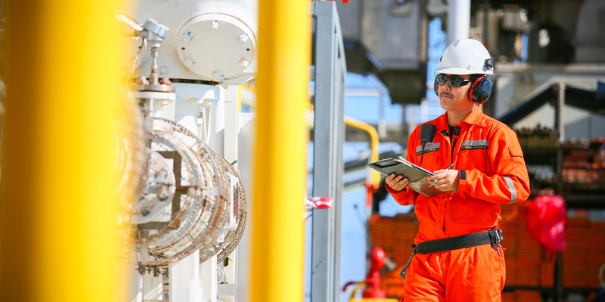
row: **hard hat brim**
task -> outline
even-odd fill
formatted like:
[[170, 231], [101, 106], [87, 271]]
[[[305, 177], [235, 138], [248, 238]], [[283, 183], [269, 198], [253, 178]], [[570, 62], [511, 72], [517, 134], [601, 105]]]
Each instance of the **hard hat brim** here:
[[467, 69], [461, 68], [441, 67], [443, 68], [436, 68], [434, 71], [435, 74], [441, 73], [444, 74], [467, 75], [474, 74], [492, 74], [491, 70], [486, 72], [482, 71], [472, 71]]

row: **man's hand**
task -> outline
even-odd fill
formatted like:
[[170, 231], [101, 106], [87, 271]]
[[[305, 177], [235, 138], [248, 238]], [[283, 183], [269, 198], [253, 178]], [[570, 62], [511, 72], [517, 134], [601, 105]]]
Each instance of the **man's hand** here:
[[385, 181], [393, 190], [400, 191], [404, 190], [407, 186], [409, 182], [408, 178], [403, 178], [403, 176], [401, 175], [397, 176], [394, 174], [390, 174], [392, 175], [387, 176], [385, 180]]
[[432, 186], [442, 191], [448, 193], [457, 191], [459, 183], [459, 170], [450, 170], [443, 172], [445, 170], [439, 170], [434, 172], [436, 174], [433, 176], [427, 177], [427, 182], [428, 180], [430, 184], [436, 180], [438, 181]]

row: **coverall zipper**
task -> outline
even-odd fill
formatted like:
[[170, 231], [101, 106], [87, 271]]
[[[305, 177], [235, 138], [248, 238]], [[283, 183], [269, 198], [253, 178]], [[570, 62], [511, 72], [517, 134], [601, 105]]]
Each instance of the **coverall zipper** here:
[[[453, 159], [453, 154], [456, 142], [457, 142], [457, 139], [454, 139], [452, 144], [451, 147], [451, 160], [450, 164], [454, 162]], [[443, 224], [443, 231], [444, 233], [446, 229], [445, 226], [445, 217], [446, 217], [445, 213], [445, 209], [447, 202], [447, 198], [444, 205], [444, 209]], [[452, 139], [453, 137], [455, 135], [452, 135]]]
[[[458, 139], [459, 138], [453, 138], [456, 137], [458, 133], [459, 135], [460, 128], [457, 127], [459, 126], [455, 126], [453, 132], [451, 133], [449, 133], [452, 140], [453, 139], [451, 146], [451, 159], [450, 164], [453, 163], [454, 163], [453, 155], [456, 143]], [[443, 232], [445, 232], [445, 221], [446, 213], [445, 209], [447, 205], [447, 198], [444, 204], [444, 209], [443, 224]]]
[[453, 154], [455, 147], [455, 145], [457, 141], [457, 139], [454, 139], [453, 142], [451, 149], [451, 163], [455, 162], [453, 160]]

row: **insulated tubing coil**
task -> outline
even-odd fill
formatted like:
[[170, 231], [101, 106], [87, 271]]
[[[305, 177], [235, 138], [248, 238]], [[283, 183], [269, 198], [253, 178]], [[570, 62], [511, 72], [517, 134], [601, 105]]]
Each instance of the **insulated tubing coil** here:
[[131, 240], [136, 247], [136, 253], [132, 252], [126, 260], [130, 262], [148, 266], [162, 266], [186, 257], [197, 249], [208, 258], [219, 252], [217, 246], [227, 238], [229, 224], [231, 185], [231, 179], [221, 157], [203, 143], [192, 132], [177, 124], [166, 119], [154, 118], [149, 150], [147, 150], [148, 168], [145, 188], [121, 220], [122, 224], [129, 224], [129, 228], [121, 233], [121, 240], [126, 241]]
[[[208, 241], [200, 247], [200, 263], [203, 263], [213, 256], [217, 254], [217, 262], [220, 263], [231, 254], [240, 241], [246, 227], [247, 207], [247, 201], [244, 186], [237, 172], [230, 163], [229, 163], [222, 157], [202, 143], [199, 142], [197, 151], [201, 158], [213, 158], [215, 162], [218, 162], [220, 168], [225, 175], [236, 179], [237, 183], [230, 188], [237, 191], [230, 194], [235, 197], [233, 208], [222, 204], [222, 216], [215, 222], [221, 225], [221, 231], [218, 236], [207, 237]], [[236, 217], [236, 227], [227, 227], [229, 216], [234, 214]], [[190, 140], [198, 140], [193, 133], [187, 131], [186, 135], [188, 135]], [[229, 179], [225, 183], [230, 183]]]
[[[245, 191], [243, 184], [236, 171], [231, 164], [230, 164], [223, 158], [219, 156], [219, 158], [226, 169], [226, 173], [237, 176], [239, 189], [237, 190], [238, 198], [235, 202], [238, 202], [237, 211], [238, 218], [237, 225], [237, 229], [227, 232], [223, 241], [217, 244], [216, 249], [218, 251], [217, 258], [217, 262], [220, 263], [231, 254], [240, 241], [246, 227], [247, 209], [247, 203]], [[200, 252], [200, 261], [203, 262], [213, 255], [204, 257], [204, 255]]]

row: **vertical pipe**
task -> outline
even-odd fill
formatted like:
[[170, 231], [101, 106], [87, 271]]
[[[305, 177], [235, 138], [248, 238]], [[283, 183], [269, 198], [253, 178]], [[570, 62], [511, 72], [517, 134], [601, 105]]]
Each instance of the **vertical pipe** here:
[[[561, 179], [562, 171], [563, 154], [564, 132], [563, 112], [565, 101], [565, 94], [566, 86], [564, 82], [560, 82], [558, 86], [558, 94], [555, 113], [555, 127], [559, 134], [559, 140], [557, 146], [557, 156], [556, 175], [558, 175], [557, 180], [557, 194], [561, 194], [562, 188], [562, 177]], [[563, 290], [563, 280], [562, 255], [561, 251], [556, 253], [555, 276], [555, 292], [554, 301], [557, 302], [564, 301]]]
[[381, 89], [378, 97], [379, 107], [378, 131], [379, 137], [384, 139], [385, 137], [386, 139], [386, 127], [385, 114], [386, 108], [385, 101], [383, 97], [383, 93]]
[[483, 15], [483, 26], [482, 41], [485, 47], [493, 52], [495, 51], [492, 49], [488, 39], [489, 29], [489, 21], [488, 23], [489, 17], [489, 0], [484, 0]]
[[561, 146], [564, 142], [564, 130], [563, 113], [565, 101], [565, 95], [566, 87], [565, 83], [561, 82], [558, 87], [558, 94], [556, 118], [556, 126], [559, 133], [559, 143]]
[[250, 298], [252, 302], [295, 301], [303, 301], [304, 262], [303, 253], [304, 240], [303, 217], [303, 203], [306, 177], [305, 150], [307, 127], [305, 123], [304, 110], [308, 94], [310, 54], [310, 7], [307, 1], [281, 1], [259, 0], [259, 56], [257, 81], [258, 85], [256, 127], [256, 143], [254, 149], [252, 220], [251, 230], [252, 236]]
[[[563, 113], [565, 101], [565, 92], [566, 88], [565, 83], [560, 82], [556, 90], [558, 93], [555, 109], [555, 127], [559, 134], [559, 138], [557, 146], [557, 152], [556, 175], [560, 176], [562, 172], [562, 168], [563, 154], [562, 149], [564, 141], [564, 132]], [[557, 184], [557, 194], [561, 194], [562, 181], [561, 177], [558, 177]]]
[[112, 17], [118, 1], [40, 0], [23, 1], [12, 0], [4, 2], [8, 21], [7, 38], [3, 51], [7, 93], [2, 162], [0, 249], [0, 301], [32, 301], [91, 302], [112, 301], [121, 290], [116, 285], [126, 286], [117, 272], [115, 227], [117, 216], [116, 183], [114, 173], [116, 158], [116, 140], [112, 126], [116, 120], [118, 100], [116, 88], [118, 72], [119, 36], [118, 24]]
[[463, 38], [469, 38], [470, 20], [470, 0], [450, 0], [448, 6], [447, 34], [448, 45], [454, 42], [458, 39]]

